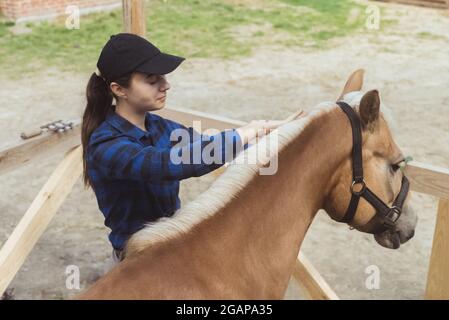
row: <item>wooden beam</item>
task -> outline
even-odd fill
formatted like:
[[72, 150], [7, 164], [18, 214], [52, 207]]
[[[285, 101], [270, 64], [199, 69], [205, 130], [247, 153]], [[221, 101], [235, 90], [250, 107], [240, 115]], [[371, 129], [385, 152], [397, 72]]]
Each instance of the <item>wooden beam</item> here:
[[57, 211], [72, 189], [82, 172], [82, 148], [79, 146], [68, 152], [62, 161], [57, 167], [40, 191], [0, 251], [0, 296], [6, 289], [24, 262], [38, 240]]
[[390, 2], [396, 3], [426, 7], [444, 9], [449, 8], [449, 2], [446, 0], [374, 0], [377, 1], [385, 2], [392, 3]]
[[[407, 164], [405, 172], [411, 183], [411, 189], [414, 191], [431, 195], [449, 200], [449, 169], [435, 166], [416, 161], [412, 161]], [[221, 130], [239, 127], [245, 125], [246, 122], [197, 111], [193, 111], [186, 109], [173, 109], [165, 108], [156, 112], [162, 116], [181, 123], [187, 126], [191, 126], [194, 121], [201, 121], [202, 131], [211, 128], [215, 128]]]
[[179, 108], [173, 109], [168, 108], [164, 108], [160, 110], [154, 112], [166, 118], [176, 121], [186, 126], [192, 126], [193, 121], [201, 121], [201, 125], [202, 131], [207, 129], [214, 128], [220, 130], [235, 128], [245, 125], [247, 122], [211, 114], [198, 111], [194, 111], [186, 109]]
[[56, 154], [64, 154], [68, 150], [80, 144], [81, 124], [81, 119], [73, 120], [73, 129], [61, 133], [45, 132], [38, 136], [25, 140], [19, 139], [6, 145], [0, 146], [0, 175], [18, 168], [27, 163], [32, 161], [34, 162], [41, 161], [51, 155]]
[[[38, 136], [25, 140], [20, 139], [2, 146], [0, 146], [0, 175], [19, 168], [23, 165], [28, 163], [41, 161], [53, 154], [62, 154], [80, 144], [81, 126], [81, 119], [73, 120], [73, 129], [62, 133], [45, 132]], [[192, 126], [193, 121], [201, 121], [202, 130], [213, 128], [220, 130], [228, 129], [238, 127], [243, 125], [247, 122], [227, 118], [197, 111], [192, 111], [185, 109], [175, 109], [165, 108], [155, 113], [181, 123], [186, 126]]]
[[426, 299], [440, 299], [449, 300], [449, 201], [447, 200], [440, 199], [438, 209], [432, 249], [427, 278], [427, 284], [425, 296]]
[[144, 0], [122, 0], [123, 12], [123, 27], [124, 32], [128, 33], [132, 33], [140, 36], [145, 37], [146, 30], [146, 26], [144, 6]]
[[405, 174], [409, 179], [411, 183], [411, 189], [418, 192], [424, 193], [441, 198], [449, 200], [449, 169], [439, 167], [414, 161], [409, 162], [405, 169]]
[[[74, 125], [72, 130], [62, 133], [45, 133], [39, 136], [26, 140], [17, 141], [6, 146], [0, 147], [0, 174], [13, 170], [30, 161], [39, 161], [52, 154], [61, 153], [80, 144], [81, 120], [80, 119], [73, 121]], [[411, 161], [406, 167], [405, 173], [410, 180], [412, 190], [445, 199], [449, 199], [449, 169], [439, 167], [414, 161]], [[245, 125], [246, 122], [202, 112], [179, 108], [175, 109], [167, 108], [154, 112], [166, 118], [182, 123], [184, 126], [192, 126], [194, 121], [201, 121], [201, 127], [202, 131], [211, 128], [215, 128], [221, 130], [239, 127]]]
[[310, 299], [317, 300], [339, 300], [339, 298], [329, 285], [304, 254], [300, 252], [294, 268], [293, 277], [309, 296]]

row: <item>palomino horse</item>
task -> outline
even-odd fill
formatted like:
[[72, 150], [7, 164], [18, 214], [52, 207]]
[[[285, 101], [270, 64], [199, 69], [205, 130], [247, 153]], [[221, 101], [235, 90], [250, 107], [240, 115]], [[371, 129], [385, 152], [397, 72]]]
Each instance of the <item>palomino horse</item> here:
[[[305, 235], [318, 210], [322, 208], [335, 220], [342, 220], [351, 198], [350, 186], [352, 181], [352, 128], [345, 113], [334, 103], [324, 103], [313, 108], [306, 117], [292, 121], [278, 128], [279, 139], [278, 170], [275, 175], [259, 175], [258, 170], [263, 164], [231, 165], [222, 176], [215, 181], [208, 191], [178, 211], [171, 218], [162, 218], [138, 232], [128, 241], [126, 258], [84, 293], [77, 297], [81, 299], [282, 299], [284, 295]], [[356, 110], [362, 127], [362, 140], [364, 179], [369, 189], [390, 206], [401, 188], [402, 171], [397, 169], [397, 163], [402, 161], [404, 157], [392, 137], [377, 91], [370, 91], [364, 95], [360, 93], [364, 71], [358, 70], [349, 78], [341, 97]], [[377, 242], [384, 247], [396, 248], [413, 236], [417, 218], [406, 202], [401, 215], [392, 228], [374, 235]], [[361, 197], [350, 225], [361, 232], [376, 214], [376, 209]], [[239, 156], [251, 151], [251, 147]]]

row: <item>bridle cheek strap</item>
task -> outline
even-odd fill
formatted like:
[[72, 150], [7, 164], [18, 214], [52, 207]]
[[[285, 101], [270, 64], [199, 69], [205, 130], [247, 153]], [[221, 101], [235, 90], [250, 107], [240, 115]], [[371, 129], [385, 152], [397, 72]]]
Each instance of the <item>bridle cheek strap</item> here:
[[338, 101], [337, 103], [347, 116], [351, 124], [352, 130], [353, 145], [352, 152], [352, 166], [353, 180], [350, 188], [351, 192], [351, 199], [345, 214], [339, 222], [349, 223], [353, 220], [359, 203], [360, 197], [362, 197], [376, 209], [376, 214], [363, 229], [370, 233], [381, 232], [394, 227], [402, 212], [402, 208], [409, 190], [409, 180], [403, 175], [401, 189], [391, 208], [388, 206], [367, 187], [363, 175], [362, 144], [362, 132], [360, 119], [352, 107], [342, 101]]

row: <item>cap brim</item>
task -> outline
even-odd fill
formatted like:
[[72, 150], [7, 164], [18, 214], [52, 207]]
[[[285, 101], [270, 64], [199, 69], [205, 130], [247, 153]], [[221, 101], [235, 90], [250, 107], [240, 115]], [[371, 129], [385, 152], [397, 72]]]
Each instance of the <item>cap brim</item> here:
[[148, 74], [157, 74], [162, 75], [167, 74], [175, 70], [185, 59], [185, 58], [164, 53], [161, 53], [139, 65], [135, 70], [136, 71]]

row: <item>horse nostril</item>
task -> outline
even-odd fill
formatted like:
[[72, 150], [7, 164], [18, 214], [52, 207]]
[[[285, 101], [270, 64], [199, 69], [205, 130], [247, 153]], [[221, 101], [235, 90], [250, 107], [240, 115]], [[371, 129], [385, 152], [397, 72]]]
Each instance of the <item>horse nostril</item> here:
[[415, 230], [412, 230], [411, 233], [410, 233], [408, 238], [406, 239], [408, 240], [414, 237], [415, 233]]
[[409, 240], [414, 237], [415, 231], [416, 230], [412, 230], [405, 238], [405, 239], [404, 243], [405, 242]]

